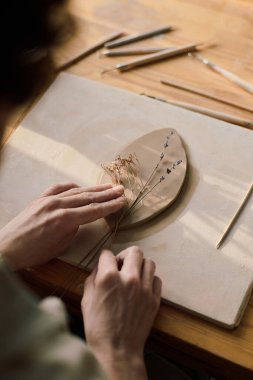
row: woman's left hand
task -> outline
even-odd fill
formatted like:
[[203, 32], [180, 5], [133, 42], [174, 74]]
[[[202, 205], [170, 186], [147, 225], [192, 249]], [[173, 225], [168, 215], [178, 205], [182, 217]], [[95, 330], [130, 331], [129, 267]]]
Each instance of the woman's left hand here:
[[107, 216], [120, 210], [125, 205], [124, 188], [121, 186], [114, 187], [110, 184], [87, 188], [79, 187], [73, 183], [54, 185], [36, 199], [22, 212], [4, 227], [0, 232], [0, 251], [12, 270], [17, 270], [32, 266], [39, 265], [63, 254], [77, 232], [80, 225], [86, 224]]

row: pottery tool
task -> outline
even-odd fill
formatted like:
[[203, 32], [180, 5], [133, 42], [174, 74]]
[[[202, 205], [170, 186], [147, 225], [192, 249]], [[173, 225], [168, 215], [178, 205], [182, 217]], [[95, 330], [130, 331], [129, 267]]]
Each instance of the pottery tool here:
[[238, 76], [231, 72], [221, 67], [205, 58], [198, 54], [193, 53], [195, 54], [188, 54], [199, 61], [205, 65], [212, 70], [218, 73], [238, 86], [248, 92], [252, 94], [253, 94], [253, 85]]
[[149, 98], [161, 101], [162, 102], [174, 105], [183, 108], [187, 109], [193, 112], [199, 113], [211, 117], [233, 124], [237, 125], [242, 126], [249, 129], [253, 129], [253, 121], [247, 119], [235, 117], [218, 111], [212, 110], [208, 108], [198, 106], [188, 103], [179, 101], [169, 100], [161, 98], [156, 97], [145, 93], [141, 93], [140, 95], [149, 97]]
[[152, 63], [160, 61], [164, 59], [175, 57], [189, 52], [196, 51], [198, 47], [201, 44], [192, 44], [188, 45], [185, 45], [181, 47], [177, 47], [173, 49], [167, 49], [163, 51], [156, 53], [150, 55], [146, 57], [140, 58], [130, 62], [119, 64], [117, 64], [114, 68], [107, 70], [105, 70], [101, 73], [106, 73], [115, 70], [123, 71], [127, 71], [137, 67], [143, 66]]
[[73, 65], [76, 64], [86, 57], [90, 55], [103, 47], [106, 42], [111, 41], [123, 35], [123, 32], [116, 32], [109, 36], [96, 43], [96, 44], [88, 48], [80, 54], [77, 56], [71, 59], [65, 63], [59, 66], [55, 69], [55, 72], [58, 73], [67, 69]]
[[179, 89], [198, 95], [202, 96], [206, 98], [214, 100], [233, 107], [246, 111], [251, 112], [253, 112], [253, 108], [249, 108], [238, 103], [233, 101], [227, 100], [221, 97], [207, 93], [206, 91], [200, 90], [185, 84], [182, 84], [174, 80], [169, 80], [165, 79], [167, 80], [161, 80], [161, 83], [165, 85], [173, 87]]
[[141, 48], [135, 49], [121, 50], [103, 51], [101, 54], [104, 56], [109, 57], [126, 56], [131, 55], [135, 55], [150, 54], [166, 50], [171, 49], [171, 50], [175, 48], [171, 47], [168, 47], [166, 48]]
[[191, 111], [195, 112], [215, 118], [229, 123], [241, 126], [246, 128], [253, 129], [253, 121], [242, 118], [235, 117], [222, 112], [221, 112], [204, 107], [197, 106], [189, 103], [178, 101], [168, 101], [166, 100], [167, 103], [183, 108], [187, 109]]
[[252, 192], [253, 188], [253, 183], [252, 183], [250, 188], [245, 197], [239, 208], [230, 222], [223, 234], [221, 238], [216, 247], [218, 250], [225, 239], [235, 222], [239, 216], [241, 212], [246, 204]]
[[128, 44], [155, 36], [159, 35], [160, 34], [166, 33], [174, 30], [175, 29], [171, 26], [168, 26], [150, 31], [144, 33], [136, 34], [131, 36], [127, 36], [122, 38], [120, 38], [113, 42], [108, 42], [104, 44], [105, 47], [111, 49], [120, 46]]

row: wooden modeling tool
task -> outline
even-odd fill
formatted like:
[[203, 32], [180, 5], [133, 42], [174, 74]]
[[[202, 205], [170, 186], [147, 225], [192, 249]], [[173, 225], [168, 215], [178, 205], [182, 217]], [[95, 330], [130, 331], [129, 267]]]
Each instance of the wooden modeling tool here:
[[171, 49], [171, 50], [175, 48], [173, 47], [169, 47], [165, 48], [140, 48], [136, 49], [120, 50], [116, 49], [114, 50], [104, 51], [101, 53], [103, 56], [110, 57], [124, 56], [135, 55], [150, 54], [166, 50]]
[[189, 103], [173, 100], [169, 100], [161, 98], [156, 97], [145, 93], [141, 93], [140, 95], [149, 97], [149, 98], [157, 100], [183, 108], [187, 109], [193, 112], [199, 113], [211, 117], [233, 124], [241, 126], [249, 129], [253, 129], [253, 121], [247, 119], [235, 117], [224, 113], [207, 108], [194, 105]]
[[167, 80], [161, 80], [161, 83], [165, 85], [173, 87], [179, 89], [198, 95], [202, 96], [206, 98], [214, 100], [233, 107], [246, 111], [251, 112], [253, 112], [253, 108], [249, 108], [238, 103], [233, 101], [227, 100], [221, 97], [214, 95], [208, 93], [202, 90], [197, 89], [191, 86], [184, 84], [182, 84], [174, 80], [169, 80], [165, 79]]
[[116, 47], [121, 46], [128, 44], [145, 39], [165, 33], [175, 30], [174, 29], [172, 26], [167, 26], [161, 28], [150, 31], [144, 33], [136, 34], [131, 36], [127, 36], [116, 40], [117, 41], [112, 42], [108, 42], [104, 44], [105, 47], [111, 49]]
[[196, 51], [198, 47], [201, 44], [191, 44], [189, 45], [185, 45], [181, 47], [177, 47], [173, 49], [167, 49], [161, 52], [156, 53], [149, 55], [146, 57], [140, 58], [130, 62], [119, 64], [117, 64], [114, 68], [107, 70], [102, 71], [103, 74], [114, 70], [125, 71], [131, 70], [131, 69], [142, 66], [152, 63], [160, 61], [164, 59], [171, 58], [184, 54], [189, 52]]
[[252, 94], [253, 94], [253, 84], [251, 84], [233, 73], [217, 65], [205, 58], [198, 54], [194, 53], [195, 54], [188, 54], [199, 61], [205, 65], [212, 70], [218, 73], [238, 86], [248, 92]]
[[253, 188], [253, 183], [252, 183], [250, 188], [245, 197], [239, 208], [230, 222], [223, 234], [221, 238], [216, 247], [218, 250], [225, 239], [235, 222], [239, 216], [241, 212], [246, 204], [252, 192]]
[[55, 72], [58, 73], [62, 71], [66, 70], [73, 65], [77, 64], [79, 62], [86, 57], [90, 55], [103, 47], [106, 42], [111, 41], [123, 35], [123, 32], [116, 32], [109, 36], [96, 43], [96, 44], [88, 48], [80, 54], [77, 56], [71, 59], [65, 63], [59, 66], [55, 69]]
[[233, 124], [241, 126], [246, 128], [253, 129], [253, 121], [247, 119], [235, 117], [231, 115], [204, 107], [197, 106], [189, 103], [178, 101], [174, 101], [166, 100], [167, 103], [183, 108], [187, 109], [191, 111], [199, 113], [205, 115]]

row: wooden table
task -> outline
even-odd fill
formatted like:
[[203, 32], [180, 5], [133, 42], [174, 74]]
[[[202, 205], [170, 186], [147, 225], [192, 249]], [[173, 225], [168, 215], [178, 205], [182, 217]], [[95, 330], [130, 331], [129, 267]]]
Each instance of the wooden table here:
[[[216, 47], [207, 49], [203, 54], [212, 60], [252, 82], [253, 44], [253, 4], [251, 0], [173, 0], [169, 1], [159, 0], [154, 1], [150, 0], [94, 0], [90, 1], [74, 0], [70, 8], [78, 19], [79, 33], [68, 45], [58, 51], [56, 59], [59, 64], [64, 62], [118, 29], [130, 33], [143, 31], [169, 24], [175, 25], [176, 31], [141, 43], [142, 46], [167, 46], [194, 42], [215, 40], [218, 44]], [[149, 344], [170, 358], [182, 364], [203, 369], [219, 379], [240, 380], [253, 378], [253, 297], [239, 327], [233, 331], [227, 331], [201, 319], [162, 303]], [[105, 58], [96, 53], [71, 68], [69, 72], [138, 93], [144, 93], [161, 98], [190, 102], [241, 117], [252, 119], [252, 114], [186, 92], [161, 85], [160, 79], [172, 78], [218, 95], [241, 104], [251, 106], [253, 97], [218, 75], [210, 71], [201, 64], [186, 56], [148, 66], [125, 73], [113, 72], [103, 76], [100, 71], [111, 67], [116, 63], [129, 60], [126, 58]], [[79, 303], [83, 290], [79, 287], [66, 285], [66, 273], [73, 273], [75, 277], [85, 278], [85, 273], [57, 259], [46, 265], [24, 272], [22, 277], [40, 294], [50, 294], [52, 290], [58, 287], [57, 295], [61, 295], [64, 289], [64, 298], [71, 312], [80, 313]], [[7, 138], [24, 113], [21, 109], [21, 113], [17, 114], [7, 132]]]

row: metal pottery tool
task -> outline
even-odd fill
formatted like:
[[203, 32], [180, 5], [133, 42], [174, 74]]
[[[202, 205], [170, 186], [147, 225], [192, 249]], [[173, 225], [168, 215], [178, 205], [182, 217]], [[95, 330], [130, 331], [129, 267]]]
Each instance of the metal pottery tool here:
[[104, 46], [109, 49], [115, 48], [116, 47], [121, 46], [145, 39], [165, 33], [169, 32], [174, 30], [174, 27], [170, 26], [166, 26], [161, 28], [150, 31], [144, 33], [136, 34], [131, 36], [127, 36], [122, 38], [117, 39], [116, 41], [110, 42], [105, 43]]
[[198, 47], [201, 44], [192, 44], [188, 45], [185, 45], [181, 47], [177, 47], [173, 49], [167, 49], [161, 52], [155, 53], [143, 58], [140, 58], [130, 62], [119, 64], [117, 64], [114, 68], [107, 70], [105, 70], [101, 73], [106, 73], [115, 70], [123, 71], [127, 71], [137, 67], [143, 66], [147, 64], [157, 62], [164, 59], [173, 57], [178, 56], [182, 54], [187, 53], [194, 51], [196, 51]]
[[102, 52], [101, 55], [108, 57], [126, 56], [133, 55], [151, 54], [154, 53], [170, 49], [174, 49], [174, 47], [169, 47], [165, 48], [140, 48], [136, 49], [120, 50], [116, 50], [116, 49]]
[[212, 70], [218, 73], [238, 86], [248, 92], [252, 94], [253, 94], [253, 84], [251, 84], [233, 73], [219, 66], [205, 58], [198, 54], [194, 53], [191, 53], [188, 55], [196, 59], [205, 65]]

